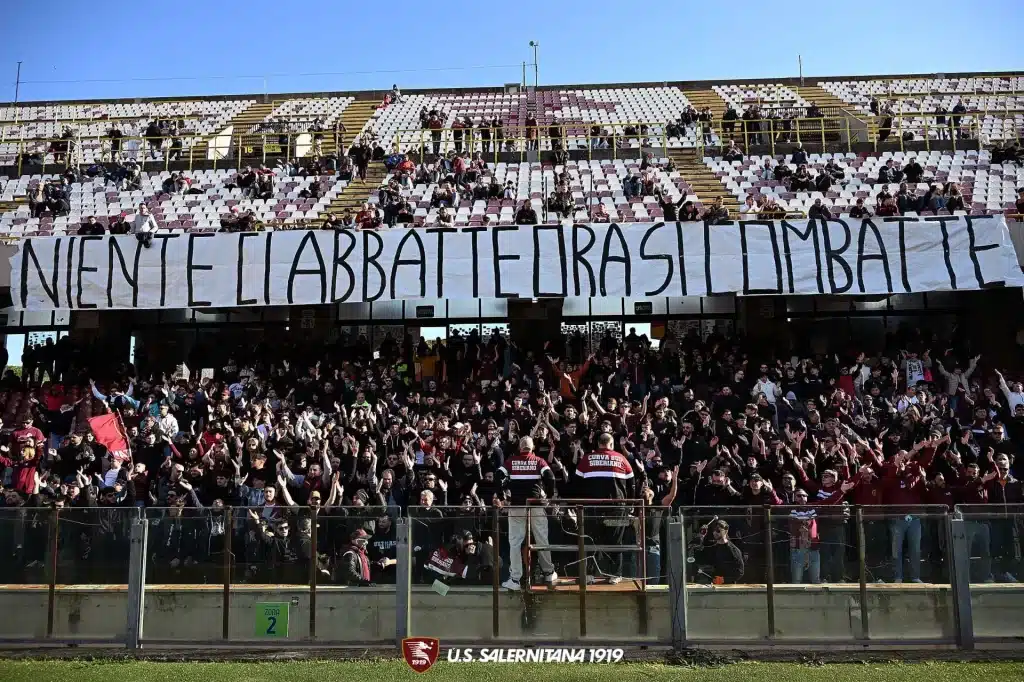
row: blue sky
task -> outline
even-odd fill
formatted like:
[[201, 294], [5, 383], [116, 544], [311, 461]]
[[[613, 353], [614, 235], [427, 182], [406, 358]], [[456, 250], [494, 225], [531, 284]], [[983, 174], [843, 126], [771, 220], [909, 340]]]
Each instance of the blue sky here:
[[198, 95], [325, 90], [386, 89], [396, 82], [405, 87], [490, 86], [520, 81], [522, 60], [533, 61], [528, 41], [540, 42], [540, 84], [554, 84], [796, 76], [798, 54], [802, 54], [805, 76], [1024, 69], [1024, 50], [1020, 46], [1021, 0], [934, 0], [930, 2], [774, 3], [734, 0], [724, 3], [590, 1], [448, 2], [444, 3], [301, 0], [290, 2], [259, 0], [161, 4], [124, 0], [53, 0], [43, 6], [27, 0], [3, 0], [0, 9], [4, 27], [0, 50], [0, 102], [13, 100], [16, 61], [23, 60], [21, 100]]

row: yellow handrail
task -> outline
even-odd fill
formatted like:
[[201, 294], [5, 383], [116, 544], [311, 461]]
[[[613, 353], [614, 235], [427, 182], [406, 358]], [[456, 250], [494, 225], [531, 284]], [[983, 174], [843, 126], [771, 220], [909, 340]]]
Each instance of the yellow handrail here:
[[[39, 154], [41, 158], [41, 172], [45, 174], [47, 165], [55, 165], [61, 168], [67, 167], [69, 158], [74, 151], [74, 147], [85, 141], [101, 141], [100, 157], [96, 162], [113, 161], [112, 139], [107, 136], [77, 136], [73, 138], [47, 138], [19, 140], [16, 161], [18, 175], [22, 174], [26, 154]], [[181, 149], [177, 150], [178, 160], [183, 160], [184, 154], [188, 152], [188, 170], [192, 169], [194, 160], [192, 153], [196, 146], [208, 140], [208, 137], [193, 135], [179, 135], [150, 138], [143, 136], [124, 136], [118, 139], [120, 143], [119, 158], [124, 159], [132, 159], [140, 161], [148, 161], [147, 155], [151, 152], [150, 142], [160, 140], [164, 171], [169, 168], [172, 153], [170, 145], [164, 147], [163, 141], [179, 139], [183, 142]], [[53, 143], [69, 143], [67, 152], [53, 152], [49, 150]], [[139, 146], [130, 150], [125, 149], [125, 144], [133, 141], [138, 142]], [[46, 158], [53, 154], [54, 160], [48, 164]], [[65, 157], [63, 163], [57, 161], [57, 157]], [[187, 149], [185, 145], [185, 141], [189, 142]]]

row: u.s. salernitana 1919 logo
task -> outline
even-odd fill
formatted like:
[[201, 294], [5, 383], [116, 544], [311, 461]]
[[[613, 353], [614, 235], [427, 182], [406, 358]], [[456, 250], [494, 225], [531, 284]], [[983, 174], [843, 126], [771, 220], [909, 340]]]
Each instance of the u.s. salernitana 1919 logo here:
[[437, 660], [440, 649], [439, 640], [435, 638], [416, 637], [402, 639], [402, 648], [403, 658], [412, 669], [418, 673], [426, 672]]

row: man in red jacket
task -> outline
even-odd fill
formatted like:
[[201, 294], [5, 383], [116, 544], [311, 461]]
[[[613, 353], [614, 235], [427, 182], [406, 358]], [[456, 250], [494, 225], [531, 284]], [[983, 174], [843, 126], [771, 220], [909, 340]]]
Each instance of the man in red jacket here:
[[[889, 553], [888, 542], [888, 533], [885, 521], [878, 518], [877, 514], [868, 514], [864, 521], [864, 548], [866, 565], [871, 574], [887, 566]], [[872, 465], [863, 463], [853, 480], [857, 484], [848, 495], [849, 502], [859, 507], [881, 505], [883, 491], [881, 479]]]
[[11, 478], [14, 489], [27, 496], [35, 493], [35, 478], [41, 459], [40, 451], [32, 441], [31, 436], [22, 436], [22, 438], [14, 441], [16, 449], [15, 453], [10, 453], [5, 445], [0, 453], [0, 466], [9, 467], [13, 470]]
[[[834, 510], [822, 510], [818, 518], [818, 531], [821, 540], [820, 555], [823, 580], [836, 583], [845, 581], [844, 557], [845, 549], [848, 544], [846, 528], [847, 511], [841, 507]], [[839, 471], [829, 469], [822, 472], [820, 484], [809, 477], [798, 460], [793, 461], [799, 481], [799, 485], [808, 492], [811, 504], [827, 506], [839, 505], [845, 494], [840, 481], [849, 477], [848, 466], [842, 466]]]
[[887, 510], [893, 515], [889, 521], [893, 582], [903, 582], [903, 549], [905, 543], [908, 548], [911, 582], [922, 583], [920, 578], [922, 529], [920, 516], [915, 514], [913, 508], [924, 503], [925, 468], [931, 461], [935, 449], [930, 441], [922, 441], [913, 446], [911, 453], [901, 449], [886, 466], [883, 477], [883, 502], [894, 509]]
[[[955, 467], [957, 473], [956, 480], [952, 485], [954, 504], [959, 505], [981, 505], [987, 503], [986, 481], [980, 476], [980, 469], [977, 462], [970, 462], [965, 466], [956, 450], [951, 449], [946, 451], [946, 460]], [[992, 582], [991, 535], [988, 522], [976, 520], [964, 520], [968, 546], [972, 556], [978, 555], [977, 574], [979, 581]]]
[[44, 454], [46, 439], [42, 431], [33, 425], [33, 420], [29, 415], [19, 421], [18, 426], [12, 433], [12, 442], [27, 442], [29, 439], [40, 457]]

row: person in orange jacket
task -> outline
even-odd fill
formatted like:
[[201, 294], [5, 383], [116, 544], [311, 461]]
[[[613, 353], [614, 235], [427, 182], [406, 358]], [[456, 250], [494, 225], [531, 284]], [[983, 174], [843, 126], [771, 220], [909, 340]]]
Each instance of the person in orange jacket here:
[[567, 364], [563, 370], [559, 359], [548, 355], [548, 358], [551, 363], [553, 372], [559, 381], [559, 392], [563, 399], [575, 399], [581, 378], [586, 374], [595, 356], [591, 353], [587, 357], [583, 365], [576, 369], [573, 369], [573, 365]]

